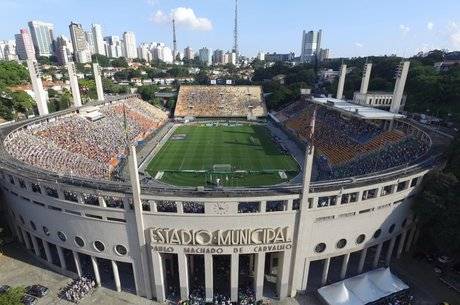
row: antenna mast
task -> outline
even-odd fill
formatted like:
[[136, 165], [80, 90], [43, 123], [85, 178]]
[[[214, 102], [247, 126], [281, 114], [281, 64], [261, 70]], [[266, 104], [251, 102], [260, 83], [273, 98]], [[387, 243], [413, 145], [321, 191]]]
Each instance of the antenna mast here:
[[234, 42], [233, 51], [235, 52], [236, 56], [236, 60], [238, 61], [239, 52], [238, 49], [238, 0], [235, 0], [235, 10], [234, 29]]

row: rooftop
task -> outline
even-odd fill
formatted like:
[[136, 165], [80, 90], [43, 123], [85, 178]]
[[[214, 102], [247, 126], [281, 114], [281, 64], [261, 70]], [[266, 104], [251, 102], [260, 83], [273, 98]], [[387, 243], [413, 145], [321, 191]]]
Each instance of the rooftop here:
[[394, 113], [380, 109], [375, 108], [356, 104], [343, 100], [327, 97], [329, 98], [313, 98], [313, 102], [338, 111], [360, 118], [368, 120], [389, 120], [405, 118], [404, 115]]

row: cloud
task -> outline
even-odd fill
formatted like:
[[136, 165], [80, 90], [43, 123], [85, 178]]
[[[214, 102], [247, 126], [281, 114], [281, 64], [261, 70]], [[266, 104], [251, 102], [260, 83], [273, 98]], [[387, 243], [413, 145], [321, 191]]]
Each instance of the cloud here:
[[359, 42], [355, 42], [355, 46], [359, 48], [362, 48], [363, 46], [363, 44]]
[[401, 24], [399, 27], [401, 32], [402, 32], [403, 35], [407, 34], [410, 30], [410, 27], [406, 26], [408, 25]]
[[434, 27], [434, 23], [430, 21], [430, 22], [427, 23], [427, 29], [431, 31], [431, 29], [432, 31]]
[[212, 22], [208, 18], [196, 16], [195, 12], [191, 8], [181, 7], [177, 7], [167, 14], [160, 10], [157, 11], [152, 15], [151, 20], [156, 23], [160, 24], [165, 23], [169, 23], [174, 18], [176, 25], [185, 27], [191, 30], [204, 31], [210, 31], [213, 27]]
[[164, 11], [158, 10], [151, 16], [151, 20], [156, 23], [166, 23], [170, 21], [170, 17], [163, 12]]

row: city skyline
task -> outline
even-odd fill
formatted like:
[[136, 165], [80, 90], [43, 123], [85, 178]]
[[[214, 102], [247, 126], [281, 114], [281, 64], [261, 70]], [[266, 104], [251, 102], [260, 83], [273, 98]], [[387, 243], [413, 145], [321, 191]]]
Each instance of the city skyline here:
[[[394, 10], [396, 0], [381, 4], [370, 4], [360, 0], [345, 4], [337, 3], [335, 11], [326, 11], [327, 5], [316, 3], [313, 7], [296, 1], [280, 9], [281, 3], [270, 3], [270, 10], [260, 10], [261, 1], [239, 1], [239, 47], [242, 55], [255, 56], [258, 51], [284, 53], [291, 52], [300, 55], [302, 30], [322, 29], [325, 33], [322, 44], [330, 49], [332, 57], [345, 57], [392, 54], [410, 56], [418, 52], [439, 48], [453, 50], [460, 48], [460, 20], [455, 14], [460, 5], [454, 1], [448, 1], [442, 6], [434, 4], [409, 2], [398, 5], [398, 10]], [[217, 4], [207, 0], [199, 1], [178, 1], [144, 0], [128, 4], [117, 0], [108, 5], [104, 2], [92, 3], [85, 1], [73, 1], [39, 0], [32, 3], [21, 1], [0, 1], [0, 17], [7, 21], [0, 31], [0, 40], [12, 39], [20, 28], [27, 28], [27, 21], [38, 20], [54, 24], [54, 36], [62, 35], [69, 36], [68, 25], [73, 21], [82, 24], [85, 31], [91, 31], [91, 23], [101, 24], [104, 37], [112, 35], [120, 36], [128, 30], [135, 33], [138, 46], [142, 42], [163, 42], [172, 48], [172, 29], [170, 20], [172, 16], [176, 18], [178, 50], [182, 50], [189, 45], [196, 50], [203, 47], [214, 49], [232, 50], [233, 44], [234, 1], [230, 0]], [[306, 20], [305, 15], [311, 8], [324, 14], [310, 14]], [[72, 14], [62, 14], [63, 8]], [[90, 7], [92, 14], [84, 13]], [[361, 18], [352, 18], [358, 13]], [[274, 13], [282, 11], [282, 15]]]

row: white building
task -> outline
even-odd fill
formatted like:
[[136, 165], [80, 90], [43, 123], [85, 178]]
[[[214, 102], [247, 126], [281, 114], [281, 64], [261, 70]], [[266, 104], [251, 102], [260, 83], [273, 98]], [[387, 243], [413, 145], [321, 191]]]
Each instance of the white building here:
[[94, 50], [96, 54], [105, 55], [106, 55], [104, 39], [103, 38], [102, 28], [100, 24], [92, 24], [92, 34], [94, 43]]
[[138, 54], [138, 58], [145, 60], [148, 62], [152, 61], [152, 54], [150, 50], [151, 46], [149, 45], [151, 44], [141, 43], [138, 48], [137, 50]]
[[135, 35], [133, 32], [124, 32], [123, 35], [123, 39], [124, 53], [126, 57], [126, 58], [131, 59], [137, 58], [137, 47]]
[[37, 56], [44, 56], [48, 57], [54, 54], [54, 46], [53, 48], [54, 38], [53, 33], [54, 29], [54, 25], [50, 23], [39, 21], [29, 21], [28, 24]]
[[184, 59], [187, 60], [193, 60], [194, 58], [194, 53], [193, 49], [188, 46], [184, 50]]
[[115, 58], [122, 57], [123, 55], [123, 47], [122, 42], [119, 37], [120, 36], [106, 36], [104, 39], [105, 43], [106, 53], [108, 57]]
[[[97, 285], [106, 284], [120, 291], [124, 289], [159, 302], [172, 298], [188, 299], [190, 292], [201, 286], [206, 302], [212, 302], [215, 291], [230, 297], [232, 302], [237, 302], [239, 289], [253, 289], [256, 300], [275, 296], [280, 299], [315, 290], [321, 286], [383, 266], [388, 266], [393, 257], [397, 258], [409, 251], [419, 238], [420, 226], [412, 211], [415, 196], [419, 191], [423, 177], [431, 170], [434, 163], [419, 163], [415, 166], [375, 173], [354, 179], [311, 181], [314, 147], [310, 145], [304, 154], [303, 179], [283, 186], [252, 188], [198, 189], [149, 185], [140, 180], [135, 148], [131, 147], [128, 164], [130, 176], [128, 181], [110, 181], [82, 179], [69, 173], [52, 176], [40, 169], [16, 161], [14, 155], [22, 156], [21, 152], [9, 143], [27, 129], [47, 124], [46, 120], [21, 121], [19, 128], [1, 133], [1, 150], [15, 152], [3, 160], [0, 175], [1, 192], [6, 206], [7, 224], [21, 245], [47, 268], [71, 277], [80, 277], [86, 272], [93, 274]], [[404, 130], [411, 127], [411, 133], [425, 139], [431, 137], [425, 131], [401, 120], [396, 122], [393, 128]], [[56, 118], [69, 113], [58, 112], [51, 115]], [[58, 160], [63, 160], [59, 155], [47, 153]], [[97, 112], [97, 106], [86, 111]]]
[[0, 59], [9, 60], [16, 60], [19, 58], [18, 57], [16, 53], [16, 44], [15, 40], [3, 40], [5, 41], [0, 41]]
[[259, 51], [257, 54], [256, 58], [261, 61], [264, 61], [265, 59], [265, 52]]

